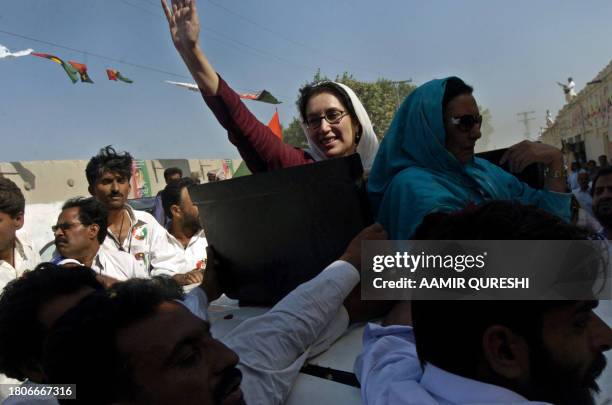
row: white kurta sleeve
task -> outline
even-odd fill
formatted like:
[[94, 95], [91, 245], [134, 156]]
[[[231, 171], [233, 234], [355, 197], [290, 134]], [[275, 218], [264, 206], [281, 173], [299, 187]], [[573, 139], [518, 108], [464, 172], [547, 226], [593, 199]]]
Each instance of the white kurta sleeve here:
[[259, 403], [280, 404], [284, 402], [302, 366], [308, 357], [311, 348], [333, 343], [348, 326], [348, 315], [342, 306], [343, 302], [351, 291], [359, 282], [359, 273], [352, 265], [343, 261], [335, 261], [315, 278], [299, 286], [279, 302], [269, 312], [243, 322], [223, 338], [223, 342], [240, 356], [239, 367], [243, 373], [242, 387], [247, 403]]

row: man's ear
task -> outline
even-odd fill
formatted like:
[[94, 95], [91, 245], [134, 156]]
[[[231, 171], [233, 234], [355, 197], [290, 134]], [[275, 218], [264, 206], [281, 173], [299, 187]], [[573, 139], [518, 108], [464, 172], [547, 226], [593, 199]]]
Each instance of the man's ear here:
[[16, 229], [18, 230], [22, 228], [24, 224], [24, 214], [23, 212], [19, 212], [13, 219], [14, 223]]
[[95, 197], [94, 190], [93, 186], [91, 185], [88, 186], [88, 191], [92, 197]]
[[529, 373], [529, 348], [524, 338], [518, 335], [505, 326], [499, 325], [493, 325], [485, 330], [482, 341], [483, 354], [490, 369], [499, 376], [511, 380], [521, 380], [527, 377]]
[[180, 216], [182, 213], [182, 212], [179, 205], [175, 204], [172, 204], [171, 207], [171, 213], [170, 217], [173, 218]]
[[100, 227], [99, 225], [94, 223], [94, 224], [89, 225], [89, 227], [88, 234], [90, 239], [97, 239], [98, 235], [98, 234], [100, 231]]

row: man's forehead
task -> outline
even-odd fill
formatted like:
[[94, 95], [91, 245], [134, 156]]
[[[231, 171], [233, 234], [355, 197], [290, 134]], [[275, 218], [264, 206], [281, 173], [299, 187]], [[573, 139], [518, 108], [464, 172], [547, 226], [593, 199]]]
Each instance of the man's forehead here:
[[78, 207], [71, 207], [62, 210], [58, 218], [58, 222], [60, 222], [63, 220], [71, 220], [77, 218], [78, 218], [80, 210]]
[[162, 361], [171, 353], [177, 343], [189, 336], [202, 330], [206, 325], [181, 304], [171, 301], [167, 301], [159, 305], [153, 314], [128, 326], [120, 331], [117, 336], [117, 340], [120, 351], [124, 353], [129, 353], [132, 360], [143, 356], [152, 360], [156, 358]]
[[122, 179], [126, 177], [125, 175], [113, 170], [108, 170], [108, 169], [103, 171], [101, 175], [100, 174], [99, 179]]

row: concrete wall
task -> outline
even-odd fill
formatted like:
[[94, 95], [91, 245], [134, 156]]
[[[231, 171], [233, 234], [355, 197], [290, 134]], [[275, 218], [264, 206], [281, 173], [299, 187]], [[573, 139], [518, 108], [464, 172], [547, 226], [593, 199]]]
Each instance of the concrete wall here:
[[[44, 245], [54, 239], [50, 227], [55, 224], [63, 203], [70, 198], [80, 196], [89, 196], [87, 181], [85, 175], [86, 160], [56, 161], [0, 162], [0, 175], [10, 179], [18, 185], [24, 194], [26, 200], [25, 223], [19, 234], [24, 235], [32, 241], [37, 249], [42, 249]], [[157, 192], [165, 187], [163, 172], [168, 167], [179, 167], [185, 176], [195, 175], [202, 183], [207, 182], [207, 172], [212, 170], [217, 171], [223, 168], [225, 159], [166, 159], [143, 161], [148, 175], [149, 194], [155, 196]], [[233, 166], [233, 170], [237, 169], [242, 160], [233, 160], [229, 165], [226, 160], [225, 167]], [[134, 197], [134, 182], [130, 198]]]
[[[85, 174], [86, 160], [61, 160], [58, 161], [0, 162], [0, 175], [13, 180], [22, 190], [28, 204], [51, 203], [78, 196], [88, 196], [88, 186]], [[180, 167], [185, 177], [193, 173], [202, 183], [207, 181], [206, 173], [212, 170], [217, 171], [223, 168], [224, 159], [163, 159], [161, 160], [149, 160], [143, 161], [148, 177], [150, 187], [149, 194], [154, 195], [166, 186], [163, 176], [164, 170], [170, 167]], [[242, 160], [230, 160], [233, 170], [237, 169]], [[133, 185], [130, 197], [134, 197], [135, 188]], [[232, 177], [230, 173], [227, 177]]]

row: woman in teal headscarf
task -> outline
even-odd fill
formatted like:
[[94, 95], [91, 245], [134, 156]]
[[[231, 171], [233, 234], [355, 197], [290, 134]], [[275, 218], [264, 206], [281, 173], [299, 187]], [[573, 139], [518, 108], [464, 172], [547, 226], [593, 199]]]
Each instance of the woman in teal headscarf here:
[[389, 233], [391, 239], [409, 239], [426, 214], [433, 212], [450, 212], [462, 209], [471, 204], [478, 205], [489, 200], [517, 200], [525, 204], [535, 205], [570, 221], [571, 194], [566, 193], [566, 184], [561, 151], [549, 145], [525, 141], [511, 147], [502, 158], [501, 163], [508, 163], [511, 171], [518, 173], [530, 164], [537, 162], [547, 165], [546, 190], [534, 190], [513, 175], [481, 158], [474, 157], [474, 145], [480, 137], [480, 125], [482, 121], [476, 101], [472, 95], [473, 89], [458, 78], [452, 77], [442, 80], [433, 80], [419, 87], [406, 98], [396, 114], [386, 135], [381, 144], [369, 178], [368, 191], [377, 220]]

